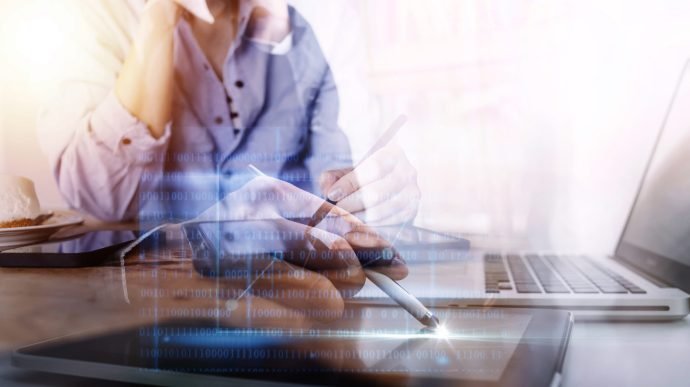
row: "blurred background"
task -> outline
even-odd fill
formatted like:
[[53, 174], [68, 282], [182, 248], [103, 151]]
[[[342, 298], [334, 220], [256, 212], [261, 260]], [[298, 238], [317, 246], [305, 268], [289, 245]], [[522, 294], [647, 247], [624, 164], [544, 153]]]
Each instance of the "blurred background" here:
[[[526, 239], [533, 247], [611, 253], [623, 226], [680, 71], [690, 53], [690, 1], [442, 0], [293, 0], [293, 4], [310, 20], [334, 69], [343, 101], [341, 122], [353, 140], [356, 153], [371, 145], [371, 136], [402, 112], [411, 118], [399, 140], [418, 169], [423, 195], [418, 224], [436, 229]], [[40, 106], [45, 103], [70, 65], [71, 29], [78, 24], [68, 4], [85, 0], [0, 0], [0, 172], [27, 176], [34, 180], [44, 207], [64, 206], [38, 142], [35, 123]]]

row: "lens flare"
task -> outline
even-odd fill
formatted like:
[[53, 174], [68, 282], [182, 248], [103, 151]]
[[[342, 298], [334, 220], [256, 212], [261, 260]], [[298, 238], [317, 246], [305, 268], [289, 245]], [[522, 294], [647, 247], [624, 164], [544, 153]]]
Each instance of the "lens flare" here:
[[65, 52], [68, 45], [67, 20], [72, 20], [74, 15], [70, 15], [68, 9], [63, 2], [40, 0], [34, 0], [18, 3], [3, 16], [3, 22], [0, 28], [0, 48], [4, 55], [6, 70], [12, 73], [12, 77], [27, 80], [36, 85], [41, 85], [46, 82], [54, 80], [63, 70], [69, 59]]
[[449, 337], [450, 333], [447, 328], [443, 325], [439, 325], [439, 326], [432, 330], [433, 334], [441, 338], [445, 338]]

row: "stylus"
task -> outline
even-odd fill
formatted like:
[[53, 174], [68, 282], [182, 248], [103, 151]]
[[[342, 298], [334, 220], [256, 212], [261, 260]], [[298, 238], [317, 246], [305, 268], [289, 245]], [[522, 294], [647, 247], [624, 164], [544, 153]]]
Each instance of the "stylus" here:
[[[384, 133], [354, 167], [353, 170], [360, 166], [363, 162], [388, 144], [395, 136], [407, 121], [407, 117], [404, 115], [400, 115], [396, 119]], [[308, 224], [311, 228], [320, 223], [330, 212], [337, 202], [327, 197], [325, 200], [312, 216]]]
[[[399, 284], [394, 280], [387, 276], [373, 270], [365, 269], [365, 273], [367, 278], [378, 287], [399, 305], [414, 317], [421, 323], [426, 326], [434, 329], [439, 327], [440, 323], [437, 317], [421, 303], [418, 299], [408, 292]], [[253, 164], [249, 164], [249, 168], [258, 176], [267, 176]], [[400, 116], [403, 120], [402, 123], [404, 123], [404, 116]]]
[[255, 166], [253, 164], [249, 164], [248, 167], [249, 168], [258, 176], [264, 176], [262, 177], [268, 176], [260, 170]]
[[[363, 162], [388, 144], [395, 136], [407, 121], [407, 117], [404, 115], [399, 115], [384, 133], [354, 167], [353, 170], [360, 166]], [[313, 213], [307, 226], [313, 227], [319, 224], [330, 212], [335, 205], [337, 205], [337, 201], [332, 200], [327, 197], [318, 209]], [[266, 176], [259, 169], [252, 165], [248, 166], [256, 173], [261, 176]]]
[[403, 115], [399, 115], [386, 131], [369, 150], [361, 159], [359, 163], [354, 167], [356, 168], [364, 162], [368, 158], [381, 149], [387, 145], [395, 136], [404, 125], [407, 121], [407, 116]]
[[[314, 213], [309, 219], [308, 226], [313, 227], [320, 223], [330, 212], [332, 210], [333, 206], [337, 204], [336, 202], [326, 199]], [[268, 176], [260, 170], [255, 166], [253, 164], [249, 164], [248, 167], [251, 170], [258, 176]]]
[[429, 310], [415, 297], [394, 280], [384, 274], [368, 269], [364, 269], [367, 278], [421, 323], [426, 326], [434, 329], [439, 327], [440, 323], [437, 317]]

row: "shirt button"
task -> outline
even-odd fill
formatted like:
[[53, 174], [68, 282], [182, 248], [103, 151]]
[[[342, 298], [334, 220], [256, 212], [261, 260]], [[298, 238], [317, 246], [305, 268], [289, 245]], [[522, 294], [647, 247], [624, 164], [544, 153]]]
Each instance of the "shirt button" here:
[[222, 124], [223, 122], [223, 118], [219, 116], [215, 118], [214, 122], [218, 125]]
[[204, 70], [208, 71], [210, 69], [208, 64], [204, 63], [203, 66]]
[[235, 128], [234, 130], [233, 128], [233, 132], [236, 136], [240, 134], [240, 129]]
[[130, 138], [126, 138], [126, 137], [122, 139], [122, 144], [125, 145], [129, 145], [133, 142], [132, 141]]
[[239, 113], [233, 112], [231, 112], [230, 117], [233, 119], [237, 118], [238, 116], [239, 118]]
[[228, 96], [226, 98], [227, 103], [232, 103], [233, 101], [232, 97]]
[[243, 88], [244, 86], [244, 82], [240, 80], [239, 80], [235, 82], [235, 86], [239, 88]]

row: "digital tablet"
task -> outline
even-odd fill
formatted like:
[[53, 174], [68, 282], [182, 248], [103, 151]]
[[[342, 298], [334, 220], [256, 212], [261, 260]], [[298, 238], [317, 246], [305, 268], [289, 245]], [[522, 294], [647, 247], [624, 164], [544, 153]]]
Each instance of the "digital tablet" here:
[[7, 250], [0, 252], [0, 267], [67, 268], [97, 266], [117, 257], [116, 252], [138, 237], [138, 232], [126, 230], [101, 230], [86, 233], [67, 239], [51, 240], [41, 243]]
[[444, 385], [481, 386], [554, 386], [559, 384], [561, 370], [572, 324], [571, 313], [563, 311], [484, 308], [480, 309], [434, 309], [444, 326], [445, 331], [427, 331], [401, 309], [392, 307], [347, 306], [343, 319], [335, 323], [302, 330], [236, 328], [220, 325], [214, 321], [174, 321], [101, 335], [80, 334], [51, 340], [19, 349], [13, 355], [13, 364], [24, 369], [143, 384], [173, 386], [216, 386], [234, 384], [257, 384], [266, 385], [292, 383], [315, 385], [396, 385], [423, 386]]
[[[238, 262], [274, 257], [295, 262], [306, 261], [314, 252], [314, 248], [305, 233], [305, 228], [295, 223], [303, 223], [301, 219], [275, 219], [271, 220], [193, 222], [183, 225], [183, 232], [192, 250], [195, 268], [202, 273], [223, 272], [226, 265], [234, 265]], [[371, 228], [375, 235], [355, 232], [359, 237], [347, 237], [348, 244], [364, 267], [389, 264], [394, 257], [400, 256], [408, 263], [419, 263], [423, 262], [460, 259], [468, 253], [470, 244], [467, 240], [420, 228], [409, 225]], [[337, 255], [337, 251], [332, 252]]]

